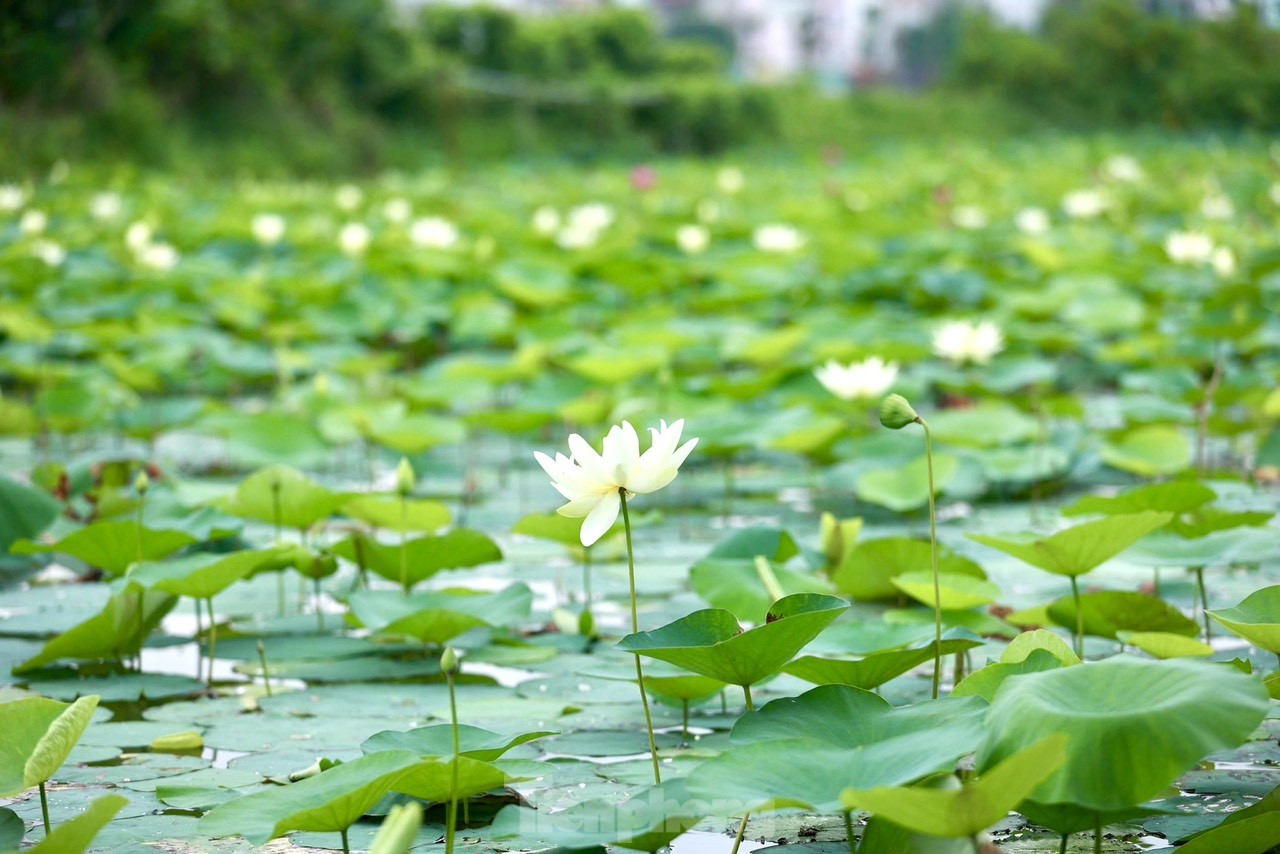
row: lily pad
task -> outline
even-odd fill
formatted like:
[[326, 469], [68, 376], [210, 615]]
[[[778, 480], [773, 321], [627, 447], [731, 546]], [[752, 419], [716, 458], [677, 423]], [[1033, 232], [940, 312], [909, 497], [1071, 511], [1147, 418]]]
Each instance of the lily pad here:
[[1001, 551], [1048, 572], [1071, 577], [1085, 574], [1126, 549], [1147, 534], [1168, 523], [1172, 518], [1172, 514], [1149, 511], [1139, 513], [1119, 515], [1080, 524], [1056, 533], [1044, 539], [1014, 540], [978, 534], [968, 534], [970, 539]]
[[[929, 497], [927, 462], [925, 457], [920, 457], [900, 467], [874, 469], [863, 473], [856, 481], [855, 491], [859, 499], [899, 512], [906, 512], [919, 509], [927, 505]], [[944, 454], [934, 454], [934, 495], [943, 493], [959, 469], [959, 461], [956, 457]]]

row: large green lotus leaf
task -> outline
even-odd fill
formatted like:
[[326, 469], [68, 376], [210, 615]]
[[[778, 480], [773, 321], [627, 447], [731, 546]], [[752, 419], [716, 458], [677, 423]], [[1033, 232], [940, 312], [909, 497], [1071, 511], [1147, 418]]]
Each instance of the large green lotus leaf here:
[[[924, 663], [935, 659], [936, 641], [932, 640], [920, 647], [874, 653], [856, 661], [803, 656], [787, 664], [782, 671], [811, 683], [822, 685], [836, 684], [871, 690]], [[941, 655], [948, 655], [974, 648], [982, 644], [981, 639], [964, 630], [952, 629], [945, 634], [941, 646]]]
[[311, 423], [289, 415], [266, 412], [249, 415], [221, 416], [208, 422], [227, 437], [227, 453], [232, 459], [245, 466], [273, 466], [284, 463], [305, 467], [322, 466], [331, 449]]
[[1265, 525], [1274, 517], [1273, 513], [1261, 511], [1250, 511], [1234, 512], [1212, 507], [1202, 507], [1192, 512], [1185, 513], [1175, 518], [1169, 525], [1169, 530], [1187, 539], [1197, 539], [1222, 531], [1243, 527], [1257, 527]]
[[1147, 425], [1130, 430], [1119, 438], [1104, 445], [1100, 452], [1102, 460], [1112, 467], [1141, 476], [1152, 477], [1174, 474], [1186, 468], [1191, 462], [1191, 445], [1184, 432], [1176, 427], [1164, 425]]
[[[729, 611], [749, 621], [757, 623], [763, 622], [774, 599], [762, 578], [760, 570], [753, 560], [716, 558], [709, 557], [698, 562], [690, 569], [690, 582], [695, 592], [711, 606]], [[831, 587], [826, 579], [806, 572], [798, 572], [778, 567], [769, 569], [784, 595], [803, 593], [827, 593]]]
[[595, 799], [577, 802], [565, 809], [552, 812], [535, 810], [515, 805], [506, 806], [495, 817], [490, 830], [490, 840], [496, 841], [512, 839], [511, 844], [496, 845], [499, 849], [521, 850], [551, 848], [573, 850], [597, 850], [609, 845], [644, 852], [656, 852], [703, 819], [705, 806], [691, 800], [683, 779], [672, 779], [641, 791], [622, 803], [612, 799]]
[[[865, 472], [858, 477], [855, 484], [855, 492], [859, 499], [899, 512], [913, 511], [927, 506], [929, 498], [927, 459], [922, 456], [902, 466], [874, 469]], [[934, 495], [944, 491], [959, 470], [959, 460], [953, 456], [939, 453], [934, 455]]]
[[26, 672], [61, 659], [88, 660], [119, 660], [138, 651], [140, 644], [156, 629], [178, 601], [177, 597], [162, 593], [150, 593], [143, 595], [132, 593], [117, 593], [111, 597], [100, 612], [49, 640], [38, 654], [14, 669], [14, 673]]
[[764, 557], [771, 563], [784, 563], [799, 553], [799, 548], [792, 536], [784, 529], [762, 526], [755, 526], [734, 532], [717, 543], [707, 555], [707, 559], [724, 560], [742, 559], [753, 560], [758, 556]]
[[653, 373], [668, 363], [670, 356], [663, 347], [634, 347], [623, 350], [611, 347], [590, 351], [566, 360], [563, 365], [574, 373], [602, 386], [611, 386], [623, 384]]
[[25, 541], [15, 543], [12, 550], [15, 554], [28, 554], [55, 552], [70, 555], [113, 576], [123, 575], [130, 565], [140, 560], [154, 560], [162, 558], [196, 542], [195, 538], [183, 532], [174, 530], [155, 530], [139, 526], [134, 520], [97, 522], [70, 534], [52, 545]]
[[1255, 591], [1234, 607], [1208, 611], [1209, 615], [1230, 631], [1248, 640], [1255, 645], [1274, 654], [1280, 654], [1280, 585], [1272, 585]]
[[[512, 528], [513, 533], [558, 543], [567, 547], [576, 553], [582, 549], [580, 539], [581, 519], [562, 516], [556, 513], [546, 514], [534, 513], [521, 518]], [[610, 530], [615, 535], [623, 529], [616, 527]]]
[[452, 517], [447, 507], [440, 502], [429, 500], [402, 500], [397, 496], [371, 495], [360, 495], [351, 497], [341, 505], [340, 511], [345, 515], [358, 519], [374, 527], [397, 532], [434, 532], [449, 525]]
[[1010, 756], [983, 773], [976, 782], [955, 789], [918, 787], [906, 788], [846, 789], [840, 797], [844, 808], [864, 810], [914, 831], [940, 837], [972, 837], [1000, 821], [1066, 761], [1067, 735], [1056, 734]]
[[69, 700], [93, 694], [100, 695], [103, 702], [136, 702], [140, 700], [161, 700], [179, 697], [192, 697], [201, 693], [207, 688], [206, 682], [175, 674], [147, 673], [129, 673], [92, 677], [52, 679], [45, 681], [32, 680], [28, 687], [46, 696]]
[[21, 484], [0, 475], [0, 553], [6, 552], [17, 540], [36, 537], [53, 522], [61, 511], [63, 505], [45, 491]]
[[84, 812], [62, 823], [55, 828], [38, 844], [26, 850], [38, 854], [81, 854], [88, 851], [98, 833], [129, 802], [128, 798], [114, 794], [109, 794], [95, 800]]
[[1177, 480], [1166, 483], [1154, 484], [1133, 488], [1113, 497], [1091, 496], [1083, 497], [1061, 511], [1064, 516], [1133, 514], [1144, 511], [1168, 512], [1179, 514], [1192, 511], [1215, 499], [1217, 494], [1210, 488], [1195, 480]]
[[974, 407], [943, 410], [931, 415], [928, 422], [933, 438], [949, 444], [982, 447], [1009, 445], [1030, 439], [1035, 436], [1038, 428], [1036, 420], [1006, 403], [985, 403]]
[[[1128, 591], [1102, 591], [1080, 595], [1084, 632], [1089, 635], [1118, 639], [1118, 631], [1163, 632], [1191, 637], [1199, 632], [1197, 624], [1175, 607], [1155, 596]], [[1064, 596], [1048, 605], [1048, 613], [1051, 619], [1061, 627], [1072, 628], [1076, 626], [1076, 606], [1072, 596]]]
[[24, 820], [12, 810], [7, 808], [0, 808], [0, 851], [17, 851], [20, 847], [25, 834], [26, 828]]
[[997, 538], [989, 535], [969, 534], [969, 538], [1003, 552], [1044, 570], [1066, 576], [1078, 576], [1090, 571], [1121, 552], [1150, 532], [1168, 523], [1172, 517], [1171, 513], [1144, 511], [1139, 513], [1119, 515], [1080, 524], [1056, 533], [1047, 538], [1027, 541]]
[[[411, 586], [425, 580], [446, 569], [468, 568], [502, 559], [502, 552], [494, 541], [481, 532], [465, 528], [455, 528], [440, 536], [429, 535], [406, 541], [408, 579]], [[401, 554], [399, 543], [382, 543], [368, 536], [357, 534], [334, 545], [332, 552], [399, 584], [401, 580]]]
[[845, 420], [834, 416], [816, 414], [807, 408], [784, 409], [758, 426], [758, 430], [752, 434], [757, 444], [764, 449], [783, 451], [805, 455], [817, 454], [826, 448], [848, 429]]
[[1160, 531], [1145, 539], [1126, 555], [1126, 559], [1134, 563], [1156, 567], [1202, 567], [1225, 566], [1240, 562], [1255, 562], [1270, 555], [1275, 546], [1274, 533], [1268, 529], [1259, 530], [1247, 527], [1237, 527], [1232, 529], [1211, 532], [1191, 540], [1171, 530]]
[[730, 684], [747, 686], [773, 674], [847, 608], [849, 604], [835, 597], [818, 594], [795, 594], [778, 600], [771, 608], [765, 624], [743, 631], [736, 618], [728, 611], [712, 609], [698, 611], [656, 630], [627, 635], [617, 645], [620, 649], [649, 656]]
[[466, 438], [466, 427], [460, 420], [418, 413], [392, 419], [384, 418], [371, 419], [364, 427], [367, 436], [375, 442], [402, 454], [420, 454], [436, 446], [461, 443]]
[[976, 453], [975, 458], [980, 465], [984, 479], [992, 482], [1021, 484], [1057, 477], [1065, 473], [1070, 468], [1071, 456], [1067, 451], [1055, 445], [1042, 446], [1028, 445], [1013, 447], [992, 448]]
[[533, 594], [525, 584], [515, 583], [495, 593], [483, 594], [466, 591], [440, 591], [405, 596], [397, 592], [365, 590], [352, 594], [348, 601], [352, 613], [360, 623], [371, 630], [379, 633], [408, 635], [428, 643], [442, 643], [472, 628], [483, 626], [502, 626], [528, 616]]
[[[387, 750], [407, 750], [423, 755], [438, 755], [445, 756], [453, 754], [453, 727], [447, 724], [420, 727], [405, 731], [385, 730], [370, 737], [361, 744], [361, 749], [365, 754]], [[474, 726], [459, 725], [460, 755], [486, 762], [493, 762], [514, 747], [539, 738], [558, 734], [553, 731], [536, 731], [507, 736]]]
[[[792, 808], [821, 813], [840, 812], [840, 795], [843, 789], [903, 785], [938, 772], [954, 769], [955, 763], [967, 750], [948, 741], [946, 732], [937, 735], [925, 734], [909, 738], [889, 738], [854, 747], [835, 747], [826, 742], [808, 738], [789, 738], [736, 746], [695, 767], [686, 779], [691, 796], [713, 803], [732, 802], [737, 810], [756, 812]], [[824, 769], [822, 774], [813, 773], [816, 768]]]
[[[503, 769], [479, 759], [463, 756], [457, 757], [457, 789], [452, 788], [452, 764], [454, 760], [451, 756], [427, 756], [407, 774], [394, 783], [392, 790], [434, 803], [449, 801], [451, 792], [459, 798], [466, 798], [502, 787], [510, 777]], [[397, 754], [402, 752], [397, 750], [389, 752]], [[378, 756], [381, 752], [368, 755]]]
[[519, 303], [536, 308], [549, 308], [569, 301], [572, 295], [572, 282], [565, 269], [561, 266], [531, 261], [509, 261], [499, 266], [493, 273], [493, 281], [497, 290]]
[[1233, 854], [1264, 854], [1280, 844], [1280, 789], [1275, 789], [1256, 803], [1230, 813], [1217, 826], [1196, 834], [1178, 850], [1192, 854], [1217, 854], [1224, 851]]
[[[865, 826], [857, 850], [858, 854], [973, 854], [973, 844], [971, 839], [947, 839], [913, 833], [905, 828], [888, 821], [871, 817]], [[951, 777], [943, 779], [956, 779]]]
[[334, 493], [314, 482], [297, 469], [282, 465], [271, 465], [256, 471], [243, 480], [235, 492], [220, 504], [221, 509], [236, 516], [302, 530], [306, 530], [336, 512], [346, 499], [344, 495]]
[[386, 751], [365, 756], [333, 767], [319, 774], [285, 786], [270, 787], [236, 799], [217, 807], [200, 819], [198, 827], [203, 835], [211, 837], [242, 836], [256, 846], [295, 830], [339, 833], [347, 829], [423, 762], [417, 755], [406, 751]]
[[273, 552], [269, 551], [240, 551], [223, 554], [197, 553], [160, 562], [147, 562], [136, 565], [128, 572], [128, 582], [148, 589], [179, 596], [188, 596], [199, 599], [210, 599], [234, 583], [247, 577], [273, 557]]
[[[832, 580], [838, 590], [860, 601], [891, 599], [899, 597], [901, 592], [892, 584], [893, 577], [914, 572], [932, 572], [932, 554], [930, 541], [893, 537], [860, 542], [846, 554], [845, 559], [832, 575]], [[987, 577], [981, 566], [939, 545], [939, 572], [965, 575], [983, 579]]]
[[50, 780], [63, 764], [91, 721], [99, 701], [98, 696], [86, 696], [69, 705], [41, 697], [21, 699], [0, 704], [0, 731], [5, 735], [0, 741], [0, 797], [17, 793]]
[[740, 718], [734, 726], [731, 735], [734, 744], [746, 744], [788, 738], [810, 738], [838, 747], [854, 747], [893, 738], [908, 740], [930, 732], [946, 732], [946, 738], [965, 750], [972, 750], [982, 737], [986, 704], [976, 699], [944, 699], [897, 707], [870, 691], [842, 685], [827, 685], [814, 688], [797, 697], [772, 700], [756, 712]]
[[952, 691], [951, 697], [980, 697], [988, 702], [992, 701], [1006, 680], [1016, 676], [1056, 669], [1066, 666], [1047, 649], [1033, 649], [1026, 657], [1013, 662], [999, 662], [987, 665], [971, 673], [956, 685]]
[[1117, 638], [1121, 643], [1133, 646], [1153, 657], [1161, 659], [1190, 657], [1190, 658], [1211, 656], [1214, 650], [1211, 646], [1194, 638], [1168, 632], [1132, 631], [1121, 630], [1117, 632]]
[[1033, 800], [1047, 804], [1068, 804], [1095, 810], [1121, 810], [1158, 796], [1174, 780], [1208, 753], [1237, 747], [1256, 729], [1267, 713], [1270, 701], [1260, 680], [1229, 667], [1183, 659], [1160, 662], [1144, 661], [1121, 655], [1095, 663], [1026, 675], [1004, 682], [987, 715], [987, 735], [977, 754], [976, 765], [980, 773], [1051, 734], [1062, 733], [1070, 738], [1067, 762], [1031, 794]]
[[1038, 629], [1021, 633], [1008, 644], [998, 660], [1002, 663], [1017, 663], [1025, 660], [1036, 650], [1046, 650], [1065, 666], [1069, 666], [1081, 663], [1081, 660], [1062, 637], [1046, 629]]
[[[942, 610], [966, 610], [993, 603], [1000, 595], [1000, 588], [990, 581], [965, 574], [938, 572], [939, 596]], [[932, 572], [917, 571], [900, 575], [892, 579], [893, 586], [917, 601], [930, 607], [935, 607], [934, 578]]]

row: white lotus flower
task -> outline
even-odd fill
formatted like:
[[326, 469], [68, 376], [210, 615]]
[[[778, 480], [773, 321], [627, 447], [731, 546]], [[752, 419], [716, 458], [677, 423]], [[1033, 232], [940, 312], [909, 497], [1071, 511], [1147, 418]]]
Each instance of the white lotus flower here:
[[611, 225], [614, 220], [614, 213], [612, 207], [604, 203], [596, 202], [590, 202], [576, 207], [570, 210], [568, 217], [568, 224], [570, 228], [591, 229], [599, 232]]
[[532, 227], [537, 234], [545, 237], [553, 235], [560, 229], [561, 221], [560, 215], [555, 208], [548, 206], [542, 206], [535, 210], [532, 219]]
[[159, 271], [167, 271], [175, 267], [180, 259], [180, 255], [174, 247], [166, 243], [160, 242], [158, 243], [149, 243], [138, 252], [137, 257], [138, 262], [144, 266]]
[[1048, 212], [1039, 207], [1027, 207], [1018, 211], [1015, 217], [1015, 224], [1019, 231], [1027, 235], [1036, 236], [1042, 235], [1048, 232], [1051, 226], [1051, 222]]
[[676, 231], [676, 243], [684, 253], [692, 255], [700, 254], [708, 248], [710, 240], [710, 233], [704, 226], [693, 224], [687, 224], [679, 227]]
[[1108, 158], [1104, 165], [1104, 170], [1108, 177], [1116, 181], [1127, 182], [1137, 182], [1143, 180], [1144, 174], [1140, 164], [1135, 158], [1129, 155], [1118, 154]]
[[412, 215], [412, 207], [409, 201], [403, 198], [398, 197], [387, 200], [383, 206], [383, 215], [389, 222], [400, 224], [407, 222]]
[[1062, 200], [1062, 207], [1065, 213], [1072, 218], [1081, 219], [1095, 218], [1104, 212], [1110, 205], [1109, 199], [1099, 190], [1090, 188], [1077, 190], [1067, 193]]
[[90, 214], [95, 220], [103, 221], [115, 219], [122, 212], [123, 204], [120, 195], [114, 192], [100, 192], [93, 197], [90, 204]]
[[338, 240], [340, 247], [345, 254], [352, 256], [362, 255], [368, 247], [371, 237], [368, 227], [362, 223], [348, 223], [339, 230]]
[[334, 199], [337, 206], [341, 210], [350, 212], [357, 208], [363, 200], [363, 194], [358, 186], [351, 184], [346, 184], [341, 186], [336, 190]]
[[21, 187], [15, 184], [5, 184], [0, 186], [0, 211], [7, 212], [13, 212], [22, 208], [26, 201], [27, 196], [25, 190]]
[[942, 324], [933, 334], [933, 348], [935, 353], [956, 363], [971, 362], [978, 364], [985, 364], [1004, 347], [1003, 335], [1000, 329], [994, 322], [987, 320], [975, 324], [965, 321], [949, 321]]
[[753, 234], [753, 243], [758, 250], [766, 252], [779, 253], [792, 253], [800, 250], [805, 244], [805, 237], [796, 229], [790, 225], [774, 223], [762, 225], [756, 228]]
[[136, 253], [141, 251], [150, 243], [152, 235], [152, 229], [146, 222], [136, 221], [129, 226], [125, 233], [125, 242], [129, 249]]
[[1208, 235], [1201, 232], [1191, 232], [1175, 231], [1168, 235], [1165, 242], [1165, 250], [1171, 260], [1176, 263], [1190, 265], [1201, 265], [1211, 262], [1214, 250], [1214, 242]]
[[637, 433], [629, 421], [612, 427], [603, 442], [603, 453], [598, 453], [579, 434], [572, 434], [568, 440], [571, 456], [557, 453], [554, 460], [541, 452], [535, 452], [535, 458], [552, 479], [552, 484], [568, 501], [556, 511], [567, 517], [585, 518], [579, 535], [583, 546], [591, 546], [615, 524], [624, 497], [655, 492], [668, 484], [676, 477], [679, 468], [698, 442], [696, 437], [679, 446], [684, 423], [683, 418], [670, 425], [661, 420], [659, 428], [649, 428], [653, 438], [650, 448], [641, 455]]
[[1229, 247], [1219, 246], [1213, 251], [1211, 261], [1213, 268], [1218, 275], [1225, 278], [1234, 275], [1237, 269], [1237, 263], [1235, 255]]
[[32, 209], [24, 212], [19, 222], [19, 227], [22, 233], [26, 235], [33, 235], [42, 233], [48, 225], [48, 217], [43, 211]]
[[254, 216], [252, 220], [252, 230], [256, 240], [263, 246], [272, 246], [278, 243], [284, 236], [286, 229], [286, 221], [281, 215], [270, 213], [261, 213]]
[[952, 221], [957, 227], [968, 230], [977, 230], [987, 227], [988, 219], [986, 212], [980, 207], [972, 205], [963, 205], [955, 208], [952, 213]]
[[1210, 219], [1224, 220], [1232, 218], [1235, 212], [1234, 207], [1229, 198], [1219, 192], [1207, 196], [1203, 199], [1200, 208], [1202, 215]]
[[53, 241], [45, 240], [38, 240], [31, 245], [31, 253], [50, 267], [58, 267], [64, 262], [66, 254], [65, 249], [59, 244]]
[[427, 217], [416, 220], [412, 225], [410, 231], [410, 239], [418, 246], [434, 249], [448, 249], [454, 246], [459, 240], [459, 232], [455, 225], [448, 220], [440, 217]]
[[861, 362], [852, 363], [845, 366], [833, 360], [814, 370], [815, 376], [826, 389], [838, 398], [845, 400], [879, 398], [892, 386], [898, 375], [897, 363], [886, 363], [881, 358], [872, 356]]
[[741, 191], [745, 185], [745, 178], [743, 173], [738, 167], [726, 166], [717, 171], [716, 182], [719, 189], [726, 194], [735, 194]]

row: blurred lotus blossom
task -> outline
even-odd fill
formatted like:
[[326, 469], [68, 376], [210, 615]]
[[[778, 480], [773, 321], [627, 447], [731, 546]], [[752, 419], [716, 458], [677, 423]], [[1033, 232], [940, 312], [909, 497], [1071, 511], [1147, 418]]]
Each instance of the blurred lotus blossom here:
[[114, 220], [123, 210], [123, 201], [119, 194], [114, 192], [100, 192], [93, 197], [90, 204], [90, 213], [93, 218], [100, 221]]
[[838, 398], [846, 400], [879, 398], [891, 388], [898, 375], [898, 366], [894, 363], [886, 363], [881, 358], [873, 356], [861, 362], [855, 362], [845, 366], [832, 359], [814, 371], [815, 376], [826, 389]]
[[334, 200], [337, 207], [343, 211], [350, 212], [356, 209], [363, 202], [363, 194], [359, 187], [353, 184], [344, 184], [338, 188], [335, 192]]
[[1129, 155], [1117, 154], [1108, 158], [1104, 165], [1104, 170], [1107, 176], [1116, 181], [1127, 182], [1131, 183], [1141, 181], [1144, 176], [1141, 166], [1135, 158]]
[[739, 193], [745, 187], [745, 178], [741, 169], [731, 166], [725, 166], [718, 170], [716, 177], [717, 187], [723, 192], [731, 195]]
[[415, 245], [426, 248], [435, 249], [448, 249], [454, 246], [459, 240], [459, 232], [455, 225], [448, 220], [441, 217], [426, 217], [414, 221], [410, 229], [410, 238]]
[[1042, 235], [1048, 232], [1051, 226], [1051, 222], [1048, 212], [1039, 207], [1028, 207], [1018, 211], [1015, 217], [1015, 224], [1019, 231], [1027, 235], [1036, 236]]
[[386, 201], [383, 206], [383, 215], [389, 222], [400, 224], [407, 222], [412, 215], [412, 208], [411, 204], [407, 199], [396, 197]]
[[756, 248], [761, 251], [775, 253], [791, 253], [796, 252], [803, 248], [806, 241], [804, 236], [796, 229], [790, 225], [774, 223], [758, 226], [753, 233], [753, 242]]
[[548, 206], [542, 206], [535, 210], [532, 219], [532, 227], [537, 234], [544, 236], [550, 236], [556, 233], [560, 227], [561, 221], [560, 215], [555, 208]]
[[985, 228], [988, 223], [987, 213], [982, 208], [972, 205], [961, 205], [953, 209], [951, 218], [954, 225], [960, 228], [968, 230], [976, 230]]
[[691, 255], [700, 254], [707, 249], [710, 241], [710, 233], [704, 226], [693, 224], [687, 224], [679, 227], [676, 231], [676, 243], [683, 252]]
[[31, 254], [51, 267], [58, 267], [64, 262], [66, 255], [65, 249], [58, 243], [48, 240], [38, 240], [31, 245]]
[[278, 243], [284, 236], [286, 229], [286, 221], [281, 215], [270, 213], [259, 213], [252, 218], [252, 230], [256, 240], [263, 246], [272, 246]]
[[933, 334], [933, 348], [935, 353], [957, 364], [967, 362], [985, 364], [1004, 347], [1004, 339], [1001, 330], [994, 322], [987, 320], [976, 323], [961, 320], [944, 322]]
[[1215, 246], [1213, 240], [1207, 234], [1200, 232], [1174, 231], [1167, 236], [1164, 246], [1166, 253], [1174, 263], [1189, 265], [1201, 265], [1211, 262]]
[[1234, 206], [1228, 197], [1220, 193], [1213, 193], [1205, 197], [1202, 201], [1200, 207], [1200, 213], [1208, 219], [1225, 220], [1232, 218], [1235, 212]]
[[345, 224], [339, 231], [338, 242], [342, 251], [349, 256], [359, 256], [365, 252], [371, 240], [371, 235], [367, 226], [362, 223], [354, 222]]
[[25, 190], [20, 186], [13, 184], [0, 185], [0, 211], [7, 212], [12, 212], [21, 209], [26, 202], [27, 196]]
[[1101, 191], [1093, 188], [1074, 190], [1066, 194], [1062, 200], [1062, 209], [1068, 216], [1078, 219], [1085, 219], [1096, 218], [1106, 211], [1110, 204], [1109, 198]]
[[36, 235], [42, 233], [46, 229], [48, 222], [48, 216], [41, 210], [31, 209], [24, 212], [19, 223], [19, 227], [22, 233], [26, 235]]

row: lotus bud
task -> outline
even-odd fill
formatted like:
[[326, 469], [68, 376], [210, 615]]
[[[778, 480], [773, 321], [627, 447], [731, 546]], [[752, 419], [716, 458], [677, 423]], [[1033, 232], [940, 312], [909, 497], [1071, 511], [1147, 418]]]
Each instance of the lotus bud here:
[[406, 497], [412, 493], [416, 484], [416, 479], [414, 471], [407, 458], [402, 457], [397, 468], [396, 479], [396, 491], [402, 497]]
[[880, 410], [880, 421], [882, 425], [891, 429], [900, 429], [910, 424], [919, 422], [920, 418], [905, 398], [897, 394], [891, 394], [883, 400]]
[[135, 479], [134, 484], [135, 491], [141, 496], [145, 496], [149, 489], [150, 484], [150, 480], [145, 469], [139, 471]]
[[596, 627], [594, 617], [589, 609], [583, 611], [578, 620], [578, 630], [581, 635], [589, 639], [596, 637]]
[[459, 666], [459, 657], [456, 651], [452, 646], [447, 646], [441, 657], [440, 666], [443, 673], [452, 675], [458, 672]]

